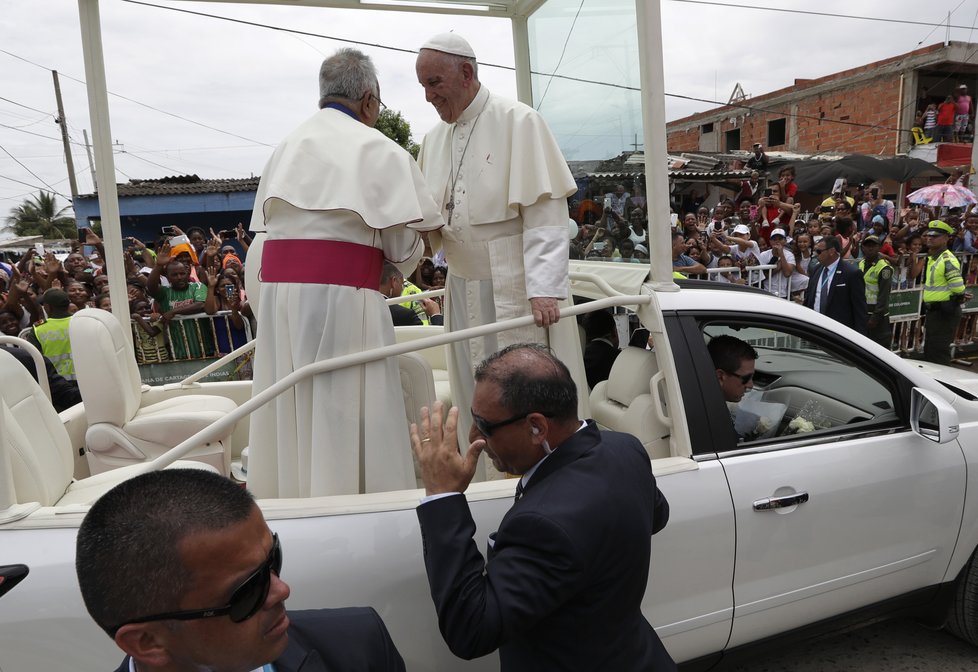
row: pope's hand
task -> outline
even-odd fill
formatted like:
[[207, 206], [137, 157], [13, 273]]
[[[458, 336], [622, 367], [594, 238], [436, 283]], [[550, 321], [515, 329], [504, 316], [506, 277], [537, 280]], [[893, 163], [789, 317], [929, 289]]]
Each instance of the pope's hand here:
[[559, 316], [558, 299], [550, 297], [535, 297], [530, 299], [530, 303], [533, 316], [538, 327], [548, 327], [558, 322]]
[[464, 492], [474, 476], [479, 457], [485, 447], [486, 441], [481, 439], [472, 443], [463, 457], [458, 451], [457, 434], [458, 409], [453, 407], [448, 411], [447, 420], [443, 426], [443, 404], [439, 401], [434, 404], [431, 413], [426, 406], [421, 409], [421, 429], [413, 422], [410, 427], [410, 433], [412, 448], [420, 466], [427, 496], [444, 493]]

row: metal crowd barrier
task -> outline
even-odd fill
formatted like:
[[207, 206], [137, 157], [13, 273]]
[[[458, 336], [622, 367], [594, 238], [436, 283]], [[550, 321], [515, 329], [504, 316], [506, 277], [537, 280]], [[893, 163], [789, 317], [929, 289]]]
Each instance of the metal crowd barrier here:
[[161, 329], [160, 335], [150, 336], [135, 319], [130, 321], [137, 364], [153, 364], [178, 361], [195, 361], [215, 358], [229, 353], [253, 338], [250, 320], [242, 316], [243, 331], [233, 329], [229, 311], [219, 311], [212, 315], [203, 313], [174, 317], [166, 327], [158, 322], [153, 324]]

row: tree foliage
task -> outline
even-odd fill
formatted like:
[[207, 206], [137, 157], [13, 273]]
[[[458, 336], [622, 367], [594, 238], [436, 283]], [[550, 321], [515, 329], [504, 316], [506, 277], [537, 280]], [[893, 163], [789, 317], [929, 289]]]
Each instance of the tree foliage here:
[[64, 214], [71, 209], [69, 205], [59, 209], [56, 196], [52, 193], [42, 191], [37, 195], [26, 199], [19, 205], [13, 208], [6, 220], [7, 224], [12, 227], [17, 236], [30, 236], [41, 235], [46, 239], [77, 238], [77, 229], [74, 217]]
[[402, 117], [401, 113], [392, 110], [388, 108], [382, 111], [375, 126], [375, 128], [409, 152], [416, 159], [421, 146], [413, 140], [410, 124]]

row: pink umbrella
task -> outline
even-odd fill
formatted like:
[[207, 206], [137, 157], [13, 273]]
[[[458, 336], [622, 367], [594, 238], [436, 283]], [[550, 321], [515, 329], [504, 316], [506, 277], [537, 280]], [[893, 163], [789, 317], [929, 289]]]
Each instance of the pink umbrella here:
[[940, 207], [961, 207], [971, 204], [978, 203], [978, 199], [973, 192], [964, 187], [951, 184], [937, 184], [924, 187], [913, 192], [906, 198], [912, 203]]

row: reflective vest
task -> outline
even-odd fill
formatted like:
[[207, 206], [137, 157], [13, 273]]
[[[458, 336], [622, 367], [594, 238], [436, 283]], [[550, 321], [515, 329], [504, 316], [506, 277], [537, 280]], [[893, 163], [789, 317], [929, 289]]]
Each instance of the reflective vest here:
[[936, 258], [928, 256], [924, 279], [923, 294], [924, 303], [942, 302], [950, 300], [953, 295], [962, 295], [965, 290], [965, 284], [960, 272], [960, 263], [951, 251], [945, 250]]
[[866, 300], [867, 305], [876, 305], [879, 294], [879, 274], [885, 268], [890, 266], [889, 262], [882, 258], [878, 258], [877, 262], [867, 270], [866, 267], [866, 260], [862, 258], [859, 262], [859, 267], [864, 275]]
[[[429, 325], [429, 318], [425, 311], [421, 301], [408, 301], [398, 304], [413, 311], [424, 325]], [[419, 294], [421, 294], [422, 290], [405, 279], [403, 283], [402, 297]]]
[[33, 327], [34, 334], [41, 347], [42, 354], [50, 360], [60, 375], [69, 380], [76, 380], [68, 331], [68, 327], [71, 317], [63, 318], [49, 318]]
[[686, 275], [682, 273], [677, 271], [673, 271], [673, 279], [688, 279]]

